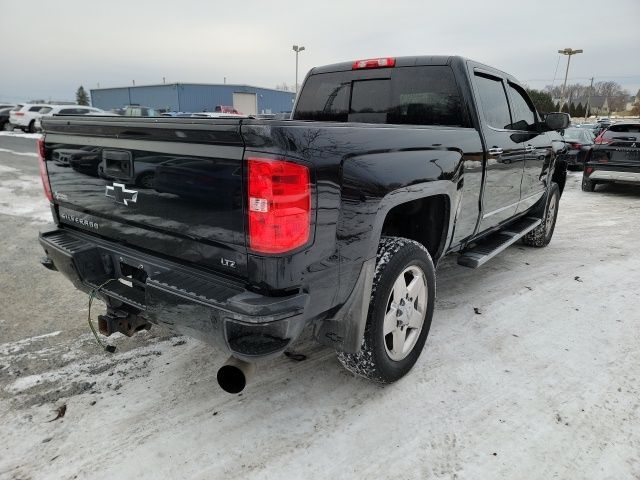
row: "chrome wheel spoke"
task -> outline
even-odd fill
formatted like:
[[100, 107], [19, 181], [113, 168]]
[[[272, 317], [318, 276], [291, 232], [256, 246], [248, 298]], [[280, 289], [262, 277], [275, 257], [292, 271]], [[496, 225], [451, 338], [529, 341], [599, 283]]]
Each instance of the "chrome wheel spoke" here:
[[394, 284], [393, 289], [394, 302], [397, 304], [400, 300], [405, 298], [407, 294], [407, 286], [403, 275], [400, 275]]
[[425, 287], [424, 282], [422, 275], [415, 275], [408, 286], [407, 289], [410, 299], [420, 299], [424, 294]]
[[397, 327], [397, 309], [393, 303], [390, 309], [385, 316], [384, 320], [383, 329], [383, 335], [386, 337], [390, 333], [394, 331]]
[[408, 327], [409, 327], [413, 329], [417, 329], [421, 328], [423, 321], [423, 312], [422, 312], [418, 310], [413, 310], [411, 315], [410, 315], [408, 323]]
[[393, 347], [392, 351], [397, 355], [402, 355], [405, 343], [406, 337], [406, 330], [398, 328], [393, 331]]

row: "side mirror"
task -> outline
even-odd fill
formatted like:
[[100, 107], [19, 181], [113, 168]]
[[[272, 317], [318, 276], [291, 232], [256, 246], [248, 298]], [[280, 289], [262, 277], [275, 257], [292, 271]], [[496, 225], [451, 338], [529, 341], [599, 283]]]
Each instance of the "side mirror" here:
[[570, 125], [570, 118], [569, 114], [565, 113], [556, 112], [554, 113], [548, 113], [545, 117], [544, 123], [546, 130], [550, 131], [554, 131], [563, 130]]

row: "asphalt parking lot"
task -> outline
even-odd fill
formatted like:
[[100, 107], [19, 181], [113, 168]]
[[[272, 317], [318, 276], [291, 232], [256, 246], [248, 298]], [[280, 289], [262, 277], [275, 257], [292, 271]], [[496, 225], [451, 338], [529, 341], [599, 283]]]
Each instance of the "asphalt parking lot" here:
[[[282, 357], [261, 365], [255, 380], [242, 395], [228, 395], [215, 384], [216, 369], [225, 361], [224, 355], [197, 341], [172, 335], [156, 328], [132, 338], [114, 337], [117, 353], [109, 355], [98, 349], [86, 323], [88, 299], [59, 274], [40, 267], [37, 231], [46, 228], [50, 215], [39, 178], [34, 135], [0, 135], [0, 470], [0, 478], [240, 478], [244, 479], [281, 478], [538, 478], [640, 479], [640, 254], [640, 188], [601, 185], [594, 194], [580, 191], [581, 173], [570, 172], [553, 240], [545, 250], [515, 245], [477, 271], [459, 267], [452, 256], [439, 266], [436, 311], [426, 349], [413, 371], [396, 384], [381, 388], [343, 370], [332, 351], [303, 338], [294, 349], [307, 357], [301, 362]], [[65, 417], [51, 421], [64, 404]], [[99, 302], [94, 309], [94, 320], [102, 307]]]

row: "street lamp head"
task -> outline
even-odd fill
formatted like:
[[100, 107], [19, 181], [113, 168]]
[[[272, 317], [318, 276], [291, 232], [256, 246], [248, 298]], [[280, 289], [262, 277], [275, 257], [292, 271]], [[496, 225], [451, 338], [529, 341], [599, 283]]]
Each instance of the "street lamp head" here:
[[298, 47], [297, 45], [293, 45], [293, 51], [298, 51]]
[[302, 51], [306, 49], [305, 48], [303, 45], [302, 47], [300, 47], [298, 51]]
[[559, 55], [560, 54], [567, 55], [572, 55], [580, 53], [584, 53], [582, 49], [578, 49], [574, 50], [570, 48], [566, 48], [562, 50], [558, 50]]

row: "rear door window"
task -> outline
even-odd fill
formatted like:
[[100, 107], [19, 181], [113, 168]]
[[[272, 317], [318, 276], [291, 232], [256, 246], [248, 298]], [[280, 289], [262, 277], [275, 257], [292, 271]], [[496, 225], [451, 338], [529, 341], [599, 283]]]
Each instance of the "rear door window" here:
[[312, 75], [306, 82], [299, 99], [293, 118], [299, 120], [306, 120], [395, 124], [467, 126], [468, 122], [460, 97], [458, 88], [451, 68], [446, 66], [424, 66], [422, 67], [403, 67], [364, 72], [352, 71]]
[[40, 109], [39, 113], [44, 115], [49, 113], [53, 110], [52, 109], [51, 107], [44, 107]]
[[498, 129], [509, 129], [512, 123], [509, 110], [506, 94], [503, 83], [501, 79], [476, 73], [475, 78], [483, 115], [488, 125]]
[[38, 112], [44, 107], [40, 106], [32, 106], [34, 107], [30, 107], [28, 111], [31, 112]]

